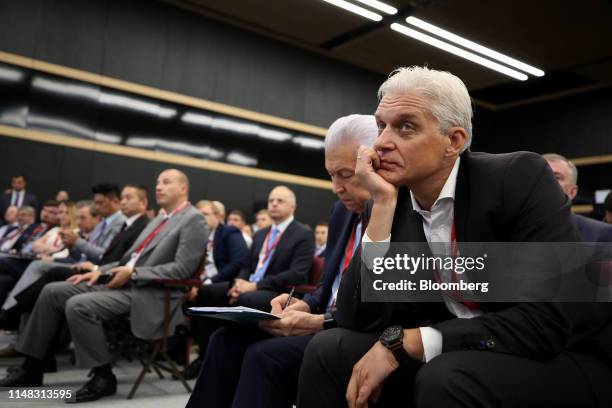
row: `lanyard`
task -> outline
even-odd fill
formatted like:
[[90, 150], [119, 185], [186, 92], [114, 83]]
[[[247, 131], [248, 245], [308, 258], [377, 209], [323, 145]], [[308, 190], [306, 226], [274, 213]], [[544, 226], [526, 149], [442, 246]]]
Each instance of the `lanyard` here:
[[169, 214], [147, 237], [136, 249], [133, 254], [139, 255], [150, 243], [159, 233], [166, 224], [170, 218], [179, 213], [186, 208], [189, 203], [186, 202]]
[[[455, 301], [462, 304], [471, 310], [479, 310], [480, 308], [477, 302], [463, 300], [461, 295], [459, 291], [451, 290], [453, 291], [444, 291], [448, 296]], [[451, 256], [454, 260], [458, 254], [458, 249], [456, 237], [456, 230], [454, 221], [453, 220], [451, 227], [450, 248], [451, 252]], [[451, 281], [456, 284], [457, 280], [457, 275], [453, 264], [453, 268], [451, 272]], [[434, 274], [438, 283], [442, 283], [438, 273], [437, 272]]]
[[275, 250], [279, 243], [284, 233], [284, 231], [279, 234], [278, 235], [275, 240], [271, 246], [269, 240], [271, 236], [272, 229], [272, 227], [266, 236], [265, 243], [265, 247], [266, 249], [264, 257], [261, 263], [262, 265], [265, 264], [268, 259], [273, 251]]

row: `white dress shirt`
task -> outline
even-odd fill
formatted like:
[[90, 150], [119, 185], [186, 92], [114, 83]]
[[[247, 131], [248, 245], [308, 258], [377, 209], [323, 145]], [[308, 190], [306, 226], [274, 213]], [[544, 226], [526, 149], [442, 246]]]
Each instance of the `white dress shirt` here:
[[[438, 197], [432, 206], [431, 211], [423, 210], [415, 198], [412, 192], [410, 192], [413, 209], [421, 215], [425, 237], [429, 243], [435, 242], [450, 243], [451, 239], [451, 230], [454, 219], [454, 208], [455, 194], [460, 158], [457, 158], [452, 170], [441, 191]], [[420, 327], [420, 329], [424, 352], [424, 361], [428, 362], [435, 357], [442, 353], [443, 340], [442, 335], [439, 331], [430, 327]], [[456, 301], [447, 295], [443, 296], [447, 308], [451, 313], [459, 318], [472, 318], [481, 315], [483, 311], [477, 310], [471, 310], [463, 304]], [[363, 240], [365, 242], [373, 242], [368, 236], [366, 231]], [[377, 243], [389, 243], [391, 239], [390, 235], [388, 238]]]

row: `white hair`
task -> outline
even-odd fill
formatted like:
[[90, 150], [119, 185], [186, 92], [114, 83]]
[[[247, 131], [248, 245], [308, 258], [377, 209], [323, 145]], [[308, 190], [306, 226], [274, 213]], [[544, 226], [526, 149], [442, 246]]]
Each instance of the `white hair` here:
[[456, 126], [463, 128], [467, 134], [467, 140], [461, 152], [469, 148], [472, 138], [472, 103], [467, 89], [462, 80], [449, 72], [430, 69], [426, 67], [413, 66], [399, 68], [392, 72], [389, 77], [380, 87], [378, 93], [379, 101], [387, 94], [397, 94], [412, 91], [429, 100], [431, 104], [431, 111], [433, 115], [439, 122], [439, 128], [441, 132], [447, 132], [451, 127]]
[[554, 153], [548, 153], [541, 156], [548, 161], [561, 162], [565, 163], [568, 167], [570, 171], [570, 175], [571, 181], [573, 185], [577, 185], [578, 176], [578, 172], [577, 168], [573, 162], [572, 162], [564, 156]]
[[367, 115], [354, 114], [342, 117], [332, 123], [327, 132], [325, 139], [325, 150], [328, 151], [336, 148], [340, 146], [355, 146], [355, 148], [361, 145], [372, 146], [378, 134], [378, 130], [376, 121], [373, 115]]

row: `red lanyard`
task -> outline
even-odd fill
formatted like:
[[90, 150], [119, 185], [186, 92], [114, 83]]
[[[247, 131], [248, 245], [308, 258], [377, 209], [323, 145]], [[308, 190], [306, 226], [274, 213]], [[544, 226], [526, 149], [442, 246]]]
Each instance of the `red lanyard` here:
[[[452, 290], [453, 291], [445, 291], [446, 294], [454, 300], [462, 304], [471, 310], [479, 310], [480, 308], [477, 302], [463, 300], [460, 292]], [[452, 222], [451, 229], [450, 246], [451, 252], [451, 256], [453, 259], [457, 257], [458, 253], [456, 235], [456, 231], [454, 221]], [[453, 266], [451, 273], [451, 280], [453, 283], [457, 282], [457, 275]], [[440, 283], [439, 273], [435, 273], [438, 283]]]
[[265, 253], [264, 258], [261, 263], [263, 266], [268, 259], [273, 251], [275, 250], [279, 243], [284, 233], [284, 231], [279, 234], [276, 238], [274, 242], [271, 247], [269, 240], [271, 235], [272, 229], [273, 228], [271, 228], [266, 236], [265, 241], [265, 246], [266, 250]]
[[[346, 273], [348, 267], [351, 261], [353, 256], [356, 238], [356, 232], [359, 222], [359, 218], [354, 225], [349, 240], [345, 249], [345, 253], [343, 261], [342, 274]], [[365, 230], [362, 226], [362, 235]]]
[[158, 235], [161, 230], [166, 224], [171, 217], [179, 213], [186, 208], [189, 203], [185, 201], [185, 203], [176, 209], [165, 218], [147, 237], [138, 247], [134, 252], [136, 254], [140, 254], [144, 248], [146, 248], [154, 238]]

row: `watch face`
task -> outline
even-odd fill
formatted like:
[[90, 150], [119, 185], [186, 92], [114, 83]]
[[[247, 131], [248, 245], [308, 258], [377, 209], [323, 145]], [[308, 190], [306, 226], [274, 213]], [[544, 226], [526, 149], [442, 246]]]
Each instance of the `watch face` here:
[[403, 336], [403, 328], [400, 326], [391, 326], [384, 331], [380, 337], [380, 341], [385, 345], [391, 345], [401, 340]]

